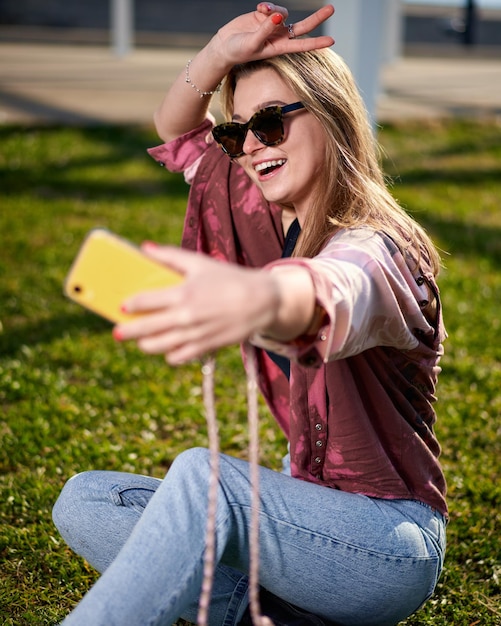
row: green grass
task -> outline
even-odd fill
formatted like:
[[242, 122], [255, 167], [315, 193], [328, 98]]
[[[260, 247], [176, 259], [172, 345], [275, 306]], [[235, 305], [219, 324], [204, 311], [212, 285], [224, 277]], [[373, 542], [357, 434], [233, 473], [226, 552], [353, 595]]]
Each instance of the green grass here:
[[[187, 192], [183, 178], [163, 171], [144, 152], [157, 141], [151, 128], [38, 128], [0, 127], [0, 535], [0, 624], [12, 626], [57, 624], [97, 577], [90, 567], [69, 551], [51, 523], [50, 510], [67, 476], [91, 468], [142, 472], [162, 477], [175, 455], [188, 446], [208, 444], [201, 398], [201, 375], [197, 364], [172, 370], [160, 357], [145, 357], [131, 345], [115, 344], [110, 335], [110, 325], [67, 301], [62, 294], [62, 281], [85, 233], [94, 226], [105, 226], [137, 242], [147, 239], [179, 243]], [[501, 127], [495, 123], [453, 122], [428, 125], [412, 124], [383, 128], [380, 137], [386, 151], [386, 170], [394, 179], [393, 193], [432, 234], [445, 255], [440, 284], [449, 336], [439, 389], [437, 430], [443, 446], [443, 464], [448, 477], [451, 515], [446, 566], [435, 597], [405, 625], [489, 626], [501, 623], [500, 559], [501, 509], [500, 434], [501, 392]], [[218, 358], [217, 397], [222, 449], [234, 455], [247, 455], [245, 381], [237, 347], [222, 351]], [[263, 462], [278, 469], [285, 442], [262, 403], [260, 407]]]

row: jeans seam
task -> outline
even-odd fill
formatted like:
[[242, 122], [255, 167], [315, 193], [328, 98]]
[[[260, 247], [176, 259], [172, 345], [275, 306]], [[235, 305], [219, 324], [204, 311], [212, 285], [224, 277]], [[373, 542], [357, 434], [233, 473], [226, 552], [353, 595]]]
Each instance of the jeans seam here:
[[[284, 525], [300, 534], [307, 534], [311, 536], [327, 542], [333, 545], [338, 545], [350, 550], [355, 550], [368, 555], [372, 555], [380, 558], [400, 560], [422, 561], [424, 562], [430, 559], [439, 558], [441, 553], [438, 550], [436, 555], [428, 555], [424, 556], [412, 555], [402, 555], [373, 550], [369, 548], [361, 546], [334, 538], [328, 535], [304, 529], [297, 525], [289, 523], [266, 513], [260, 513], [277, 524], [284, 524]], [[422, 528], [419, 527], [422, 533]]]
[[[247, 598], [248, 584], [248, 577], [244, 574], [236, 584], [226, 612], [222, 626], [235, 626], [237, 623], [238, 615], [243, 602]], [[236, 602], [238, 597], [238, 603]]]

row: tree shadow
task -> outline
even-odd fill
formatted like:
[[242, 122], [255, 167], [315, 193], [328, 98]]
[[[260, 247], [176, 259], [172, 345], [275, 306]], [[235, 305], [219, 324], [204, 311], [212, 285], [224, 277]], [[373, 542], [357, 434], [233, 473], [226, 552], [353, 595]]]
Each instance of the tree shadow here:
[[[147, 153], [147, 149], [160, 143], [153, 130], [145, 128], [122, 126], [88, 126], [81, 128], [71, 128], [70, 132], [75, 141], [90, 142], [104, 147], [104, 153], [79, 156], [61, 154], [56, 159], [47, 156], [34, 167], [17, 163], [13, 165], [4, 157], [4, 164], [0, 166], [0, 186], [4, 195], [11, 195], [23, 193], [28, 189], [50, 198], [62, 197], [70, 200], [74, 199], [91, 198], [98, 200], [112, 198], [118, 201], [140, 199], [160, 193], [166, 193], [175, 198], [187, 197], [188, 188], [182, 176], [161, 169]], [[116, 175], [113, 180], [104, 176], [100, 179], [90, 180], [82, 175], [89, 167], [106, 169], [124, 167], [132, 161], [143, 162], [147, 166], [151, 163], [151, 175], [144, 181], [135, 179], [129, 180], [124, 176], [120, 181]], [[21, 133], [29, 133], [40, 138], [63, 130], [58, 126], [0, 126], [0, 144]], [[82, 179], [78, 178], [81, 171]]]
[[85, 334], [99, 334], [110, 333], [112, 328], [111, 323], [97, 316], [83, 312], [81, 313], [62, 313], [41, 319], [26, 319], [14, 325], [10, 325], [0, 336], [0, 354], [11, 357], [15, 355], [25, 346], [32, 347], [50, 343], [67, 335], [78, 336]]
[[395, 177], [398, 184], [404, 183], [408, 185], [428, 183], [435, 185], [439, 184], [448, 185], [453, 185], [459, 187], [472, 187], [470, 186], [482, 187], [489, 184], [499, 184], [501, 177], [501, 163], [499, 167], [492, 167], [478, 168], [474, 170], [462, 169], [438, 170], [431, 170], [425, 167], [416, 167], [401, 171]]
[[449, 255], [472, 259], [476, 261], [487, 260], [491, 265], [501, 267], [501, 227], [486, 226], [470, 223], [466, 224], [459, 220], [449, 220], [433, 214], [428, 213], [419, 217], [419, 223], [429, 232], [433, 239], [445, 242], [445, 252]]

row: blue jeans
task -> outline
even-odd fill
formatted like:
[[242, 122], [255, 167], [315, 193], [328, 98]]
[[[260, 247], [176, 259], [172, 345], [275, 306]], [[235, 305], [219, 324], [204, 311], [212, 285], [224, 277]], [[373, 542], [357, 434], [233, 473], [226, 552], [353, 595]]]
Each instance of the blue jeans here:
[[[341, 625], [394, 625], [415, 611], [432, 594], [441, 571], [445, 547], [445, 520], [429, 507], [415, 501], [374, 499], [305, 482], [262, 467], [260, 471], [260, 584], [280, 598]], [[126, 473], [94, 471], [78, 474], [68, 481], [54, 507], [54, 522], [68, 545], [102, 573], [101, 577], [62, 624], [72, 626], [169, 626], [180, 617], [195, 623], [202, 573], [210, 469], [208, 451], [197, 447], [179, 455], [163, 480]], [[248, 604], [250, 497], [249, 463], [221, 454], [217, 518], [217, 567], [209, 619], [210, 626], [233, 626], [239, 622]]]

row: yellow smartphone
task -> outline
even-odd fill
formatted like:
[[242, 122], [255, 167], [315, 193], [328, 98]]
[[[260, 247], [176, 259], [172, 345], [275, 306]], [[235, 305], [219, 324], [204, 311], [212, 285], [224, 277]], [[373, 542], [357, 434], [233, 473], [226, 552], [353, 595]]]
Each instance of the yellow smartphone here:
[[124, 239], [105, 229], [97, 228], [88, 234], [77, 255], [64, 282], [64, 294], [75, 302], [114, 323], [128, 321], [138, 316], [122, 312], [121, 307], [127, 298], [139, 292], [178, 285], [183, 281], [182, 275], [146, 257], [139, 248]]

